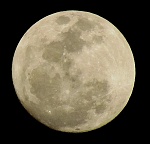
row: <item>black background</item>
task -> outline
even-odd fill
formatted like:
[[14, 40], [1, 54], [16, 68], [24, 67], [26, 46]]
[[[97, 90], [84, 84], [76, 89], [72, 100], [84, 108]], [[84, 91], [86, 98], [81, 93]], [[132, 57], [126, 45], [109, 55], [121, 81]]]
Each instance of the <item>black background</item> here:
[[[144, 2], [139, 2], [133, 3], [121, 1], [117, 3], [110, 3], [109, 1], [104, 4], [98, 0], [88, 1], [51, 1], [46, 0], [44, 1], [36, 2], [19, 1], [15, 3], [13, 2], [6, 2], [0, 6], [4, 8], [1, 13], [3, 22], [1, 21], [2, 26], [0, 30], [4, 32], [2, 42], [5, 45], [0, 48], [0, 55], [2, 68], [1, 70], [4, 74], [1, 75], [1, 89], [2, 93], [1, 100], [1, 112], [0, 119], [2, 120], [0, 129], [2, 132], [0, 136], [6, 141], [8, 140], [21, 143], [25, 141], [29, 142], [42, 142], [47, 141], [47, 143], [55, 143], [72, 144], [76, 143], [103, 144], [111, 143], [140, 142], [145, 143], [147, 136], [146, 127], [147, 129], [146, 116], [143, 111], [146, 111], [146, 107], [144, 99], [148, 99], [145, 89], [145, 77], [144, 79], [146, 68], [143, 66], [146, 61], [144, 52], [147, 47], [145, 43], [147, 29], [146, 25], [148, 21], [148, 11]], [[53, 13], [65, 10], [78, 10], [91, 12], [101, 16], [115, 25], [123, 34], [131, 47], [134, 56], [136, 67], [136, 73], [135, 86], [131, 97], [127, 105], [121, 113], [112, 121], [99, 129], [90, 132], [74, 134], [75, 133], [66, 133], [53, 130], [36, 121], [35, 119], [30, 116], [20, 103], [15, 92], [12, 81], [11, 73], [12, 59], [17, 45], [24, 33], [36, 22], [42, 18]]]

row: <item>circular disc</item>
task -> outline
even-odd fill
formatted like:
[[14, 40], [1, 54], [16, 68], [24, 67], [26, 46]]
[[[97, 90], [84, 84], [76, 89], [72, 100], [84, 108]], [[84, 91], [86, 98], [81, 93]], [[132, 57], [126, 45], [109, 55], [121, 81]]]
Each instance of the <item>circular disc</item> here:
[[128, 101], [133, 89], [135, 77], [135, 68], [134, 59], [129, 45], [124, 37], [115, 26], [105, 19], [97, 15], [88, 12], [78, 11], [63, 11], [45, 17], [30, 27], [28, 31], [22, 37], [16, 49], [13, 60], [12, 71], [13, 82], [18, 98], [27, 111], [37, 120], [47, 126], [53, 129], [65, 132], [81, 132], [90, 131], [101, 127], [115, 118], [124, 108]]

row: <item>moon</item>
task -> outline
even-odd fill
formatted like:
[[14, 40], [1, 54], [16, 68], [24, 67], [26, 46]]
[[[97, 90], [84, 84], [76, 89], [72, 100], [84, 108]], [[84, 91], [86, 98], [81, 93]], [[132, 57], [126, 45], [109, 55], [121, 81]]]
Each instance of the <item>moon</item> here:
[[97, 129], [105, 125], [114, 119], [125, 107], [132, 93], [135, 79], [135, 67], [134, 58], [130, 47], [127, 41], [121, 32], [111, 23], [105, 19], [95, 14], [89, 12], [69, 10], [55, 13], [45, 17], [37, 22], [28, 29], [19, 42], [15, 51], [12, 64], [12, 76], [13, 82], [17, 96], [24, 108], [39, 122], [52, 129], [64, 132], [73, 132], [71, 133], [85, 132]]

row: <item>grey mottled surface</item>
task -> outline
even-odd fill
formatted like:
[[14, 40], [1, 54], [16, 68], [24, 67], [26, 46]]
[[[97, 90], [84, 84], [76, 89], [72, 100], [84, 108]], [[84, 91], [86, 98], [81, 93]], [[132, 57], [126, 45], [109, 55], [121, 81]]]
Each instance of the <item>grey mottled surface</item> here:
[[15, 52], [13, 60], [12, 71], [13, 82], [19, 99], [28, 112], [35, 118], [42, 123], [53, 129], [68, 132], [80, 132], [92, 130], [100, 127], [106, 124], [118, 115], [126, 105], [133, 88], [135, 76], [135, 68], [133, 56], [130, 48], [127, 42], [121, 33], [110, 23], [106, 20], [96, 15], [87, 12], [73, 11], [68, 11], [64, 12], [60, 12], [46, 17], [34, 24], [25, 34], [20, 41]]

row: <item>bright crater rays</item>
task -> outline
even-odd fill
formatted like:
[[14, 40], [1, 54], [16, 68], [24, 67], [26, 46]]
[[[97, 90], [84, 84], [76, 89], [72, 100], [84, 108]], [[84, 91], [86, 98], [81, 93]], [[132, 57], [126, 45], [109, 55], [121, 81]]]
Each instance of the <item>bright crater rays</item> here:
[[12, 74], [14, 86], [18, 97], [20, 101], [27, 111], [37, 120], [47, 126], [53, 129], [65, 132], [81, 132], [90, 131], [99, 128], [114, 119], [123, 109], [126, 105], [131, 95], [133, 89], [135, 77], [135, 68], [134, 59], [130, 48], [126, 40], [116, 27], [103, 18], [92, 13], [80, 11], [63, 11], [48, 16], [35, 23], [25, 34], [20, 41], [16, 49], [13, 60], [12, 69]]

